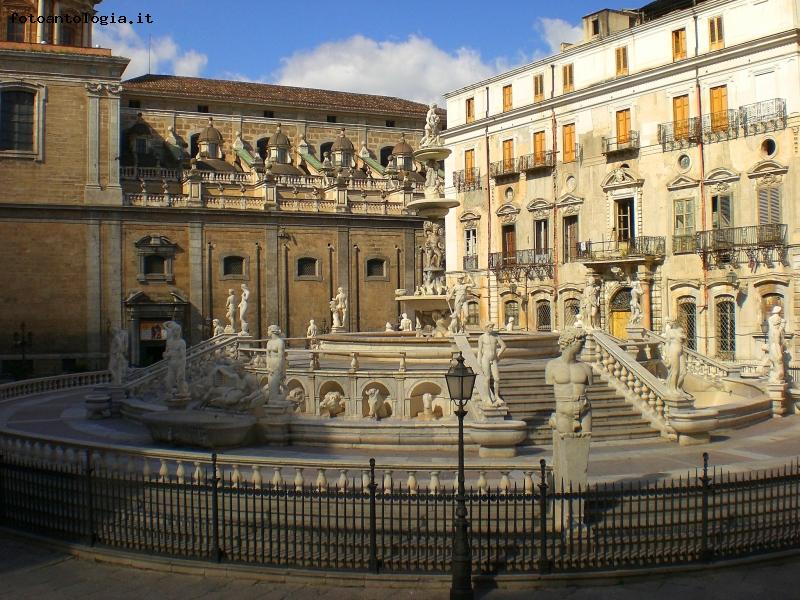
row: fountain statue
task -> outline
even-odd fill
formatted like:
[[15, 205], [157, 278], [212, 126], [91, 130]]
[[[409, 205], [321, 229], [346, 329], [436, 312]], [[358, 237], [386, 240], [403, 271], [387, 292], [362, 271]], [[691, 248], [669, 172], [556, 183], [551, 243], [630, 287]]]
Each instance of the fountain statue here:
[[599, 308], [600, 304], [599, 291], [599, 287], [593, 277], [588, 277], [583, 293], [580, 312], [584, 320], [584, 327], [587, 329], [595, 329], [599, 327]]
[[128, 343], [129, 339], [127, 330], [115, 327], [112, 331], [109, 352], [109, 359], [108, 370], [110, 371], [112, 384], [116, 386], [123, 384], [127, 377], [128, 365]]
[[400, 321], [400, 326], [399, 330], [403, 332], [410, 332], [413, 330], [413, 326], [412, 322], [410, 318], [408, 318], [408, 314], [404, 312], [401, 316]]
[[240, 335], [249, 335], [249, 324], [246, 319], [247, 315], [249, 295], [250, 297], [250, 291], [247, 285], [243, 283], [241, 286], [242, 293], [239, 307]]
[[266, 347], [266, 369], [268, 374], [267, 395], [267, 404], [276, 407], [281, 407], [287, 404], [286, 395], [286, 374], [287, 362], [286, 357], [285, 342], [281, 334], [280, 328], [276, 325], [270, 325], [267, 331], [269, 338]]
[[186, 343], [183, 339], [181, 325], [174, 321], [168, 321], [163, 324], [166, 342], [163, 357], [167, 362], [167, 370], [165, 380], [166, 395], [165, 400], [168, 406], [175, 408], [185, 407], [189, 399], [189, 392], [186, 377]]
[[499, 394], [500, 382], [499, 361], [503, 354], [507, 348], [506, 344], [495, 329], [495, 324], [490, 322], [485, 327], [485, 332], [478, 338], [478, 348], [477, 357], [484, 376], [489, 384], [489, 376], [494, 384], [490, 385], [489, 396], [491, 405], [504, 404]]
[[667, 376], [665, 382], [667, 388], [670, 393], [675, 396], [685, 396], [686, 393], [683, 388], [686, 371], [686, 359], [684, 352], [685, 335], [682, 328], [677, 321], [672, 320], [667, 322], [663, 336], [665, 340], [662, 352], [662, 360], [667, 369]]
[[329, 303], [332, 314], [332, 330], [334, 333], [343, 331], [346, 327], [346, 318], [348, 306], [348, 300], [347, 295], [342, 287], [338, 287], [337, 293]]
[[326, 393], [320, 404], [320, 415], [323, 416], [327, 414], [329, 417], [333, 418], [342, 413], [345, 412], [346, 406], [345, 400], [341, 393], [337, 391], [331, 391]]
[[386, 397], [385, 398], [377, 387], [371, 387], [364, 391], [367, 398], [368, 410], [368, 417], [377, 420], [383, 419], [391, 416], [392, 412], [391, 405]]
[[465, 330], [466, 320], [466, 310], [467, 302], [471, 288], [475, 285], [469, 274], [458, 278], [457, 283], [453, 285], [447, 296], [448, 302], [452, 299], [453, 303], [451, 307], [451, 319], [456, 324], [454, 327], [456, 333], [460, 333]]
[[236, 412], [248, 412], [264, 404], [266, 397], [255, 374], [247, 371], [244, 362], [226, 357], [219, 357], [205, 379], [195, 389], [199, 402], [198, 408], [212, 408], [228, 410]]
[[768, 324], [767, 343], [767, 354], [769, 362], [768, 380], [770, 384], [785, 384], [786, 358], [785, 325], [785, 319], [781, 316], [782, 308], [779, 306], [774, 306], [770, 316], [767, 320]]
[[514, 318], [513, 316], [509, 316], [505, 327], [506, 331], [510, 333], [514, 331]]
[[630, 282], [631, 287], [630, 310], [631, 315], [629, 321], [629, 326], [639, 326], [642, 320], [641, 299], [644, 291], [640, 281], [637, 277]]
[[234, 289], [228, 289], [228, 296], [226, 300], [226, 316], [228, 323], [225, 328], [225, 333], [231, 334], [236, 332], [235, 327], [235, 317], [237, 306], [235, 291]]
[[219, 319], [212, 319], [212, 328], [213, 332], [212, 334], [214, 337], [225, 334], [225, 329], [222, 325]]

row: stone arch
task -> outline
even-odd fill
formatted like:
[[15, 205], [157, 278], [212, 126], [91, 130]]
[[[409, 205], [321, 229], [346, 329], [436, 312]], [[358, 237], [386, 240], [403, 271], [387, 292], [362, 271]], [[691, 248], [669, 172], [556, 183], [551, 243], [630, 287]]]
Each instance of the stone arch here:
[[300, 390], [302, 393], [302, 402], [292, 401], [296, 406], [296, 412], [301, 413], [312, 412], [309, 410], [312, 405], [309, 395], [307, 387], [300, 379], [294, 378], [288, 381], [286, 389], [287, 391], [287, 397], [292, 398], [292, 394], [298, 394], [300, 393], [294, 390]]
[[[323, 401], [328, 393], [334, 392], [338, 392], [344, 400], [346, 405], [349, 404], [347, 395], [346, 394], [342, 383], [336, 380], [328, 380], [321, 383], [317, 396], [318, 400], [318, 405], [322, 404]], [[317, 412], [321, 414], [322, 409], [317, 406]], [[344, 414], [348, 414], [346, 410]]]
[[614, 290], [610, 290], [608, 295], [607, 312], [607, 329], [610, 334], [621, 339], [627, 339], [627, 334], [626, 330], [630, 317], [631, 287], [619, 285]]
[[440, 385], [430, 381], [424, 381], [418, 383], [412, 388], [409, 401], [410, 411], [411, 418], [418, 418], [422, 416], [424, 409], [423, 398], [424, 394], [429, 393], [433, 395], [433, 412], [434, 418], [441, 418], [445, 411], [445, 406], [447, 401], [442, 395], [442, 389]]
[[361, 387], [359, 398], [360, 398], [360, 416], [367, 417], [369, 413], [369, 406], [366, 391], [372, 388], [378, 388], [381, 394], [391, 409], [391, 414], [390, 416], [395, 414], [394, 402], [389, 389], [386, 384], [376, 380], [372, 380]]

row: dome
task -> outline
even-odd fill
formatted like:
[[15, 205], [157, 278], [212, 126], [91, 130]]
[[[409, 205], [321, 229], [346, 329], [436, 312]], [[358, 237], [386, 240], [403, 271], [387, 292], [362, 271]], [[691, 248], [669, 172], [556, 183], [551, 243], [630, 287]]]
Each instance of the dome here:
[[401, 140], [393, 147], [392, 151], [392, 155], [396, 157], [412, 155], [413, 153], [413, 149], [407, 142], [404, 134], [401, 134]]
[[282, 132], [280, 123], [278, 124], [276, 132], [270, 137], [267, 146], [269, 148], [289, 148], [291, 145], [288, 137]]
[[213, 125], [213, 119], [209, 117], [209, 122], [207, 127], [201, 132], [198, 139], [198, 143], [205, 142], [209, 143], [222, 144], [223, 139], [221, 134]]
[[331, 148], [331, 152], [341, 151], [350, 152], [354, 152], [354, 146], [352, 142], [345, 136], [345, 130], [346, 129], [342, 128], [339, 136], [333, 143]]

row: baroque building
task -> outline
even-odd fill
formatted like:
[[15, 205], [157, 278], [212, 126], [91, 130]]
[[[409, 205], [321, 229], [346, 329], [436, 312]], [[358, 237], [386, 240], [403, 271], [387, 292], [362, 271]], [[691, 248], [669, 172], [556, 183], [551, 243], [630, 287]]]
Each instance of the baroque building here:
[[155, 75], [121, 81], [128, 60], [91, 45], [92, 25], [76, 29], [59, 22], [44, 25], [12, 23], [12, 13], [56, 15], [65, 10], [92, 13], [97, 2], [20, 2], [2, 2], [0, 41], [0, 260], [12, 270], [0, 293], [0, 372], [20, 376], [103, 366], [112, 327], [128, 328], [132, 364], [145, 365], [159, 358], [164, 345], [157, 325], [172, 318], [181, 322], [187, 342], [195, 343], [211, 335], [213, 318], [225, 323], [229, 289], [240, 299], [243, 284], [249, 287], [250, 334], [264, 338], [268, 324], [278, 324], [288, 337], [303, 337], [310, 318], [324, 331], [331, 323], [330, 300], [341, 286], [349, 296], [348, 330], [381, 330], [399, 314], [394, 290], [415, 287], [421, 270], [422, 220], [405, 206], [423, 193], [424, 169], [410, 156], [421, 137], [427, 106], [396, 98], [262, 84]]
[[775, 304], [785, 308], [788, 332], [800, 324], [800, 265], [797, 196], [800, 83], [798, 79], [798, 4], [791, 0], [657, 0], [637, 10], [603, 10], [583, 18], [583, 41], [562, 46], [559, 53], [446, 94], [449, 128], [442, 137], [453, 151], [446, 164], [447, 186], [462, 204], [447, 218], [447, 264], [456, 265], [476, 281], [469, 313], [473, 326], [489, 320], [535, 331], [552, 331], [571, 325], [581, 310], [583, 291], [589, 280], [600, 288], [599, 327], [625, 339], [633, 288], [641, 289], [642, 325], [660, 332], [669, 320], [683, 324], [690, 347], [725, 360], [758, 361], [762, 356], [766, 318]]

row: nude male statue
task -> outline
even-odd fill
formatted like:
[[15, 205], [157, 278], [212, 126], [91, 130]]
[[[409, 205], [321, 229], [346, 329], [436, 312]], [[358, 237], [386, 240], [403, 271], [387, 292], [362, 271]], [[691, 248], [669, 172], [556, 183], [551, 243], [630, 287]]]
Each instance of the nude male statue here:
[[456, 330], [457, 333], [463, 332], [466, 320], [464, 314], [466, 310], [466, 306], [470, 291], [474, 284], [473, 280], [467, 275], [459, 278], [458, 281], [450, 290], [447, 297], [448, 302], [453, 298], [452, 313], [452, 318], [457, 321]]
[[495, 329], [494, 323], [488, 323], [485, 327], [485, 332], [478, 338], [478, 348], [477, 357], [481, 367], [484, 376], [488, 379], [490, 375], [493, 380], [493, 391], [492, 404], [497, 403], [500, 399], [499, 390], [500, 384], [499, 361], [507, 346]]
[[559, 343], [562, 352], [561, 356], [551, 360], [547, 363], [545, 371], [545, 383], [553, 385], [556, 411], [550, 416], [549, 425], [561, 434], [568, 434], [582, 432], [591, 433], [591, 405], [586, 395], [586, 390], [592, 383], [592, 371], [590, 365], [577, 361], [577, 356], [584, 344], [587, 334], [583, 331], [568, 327], [560, 334]]

